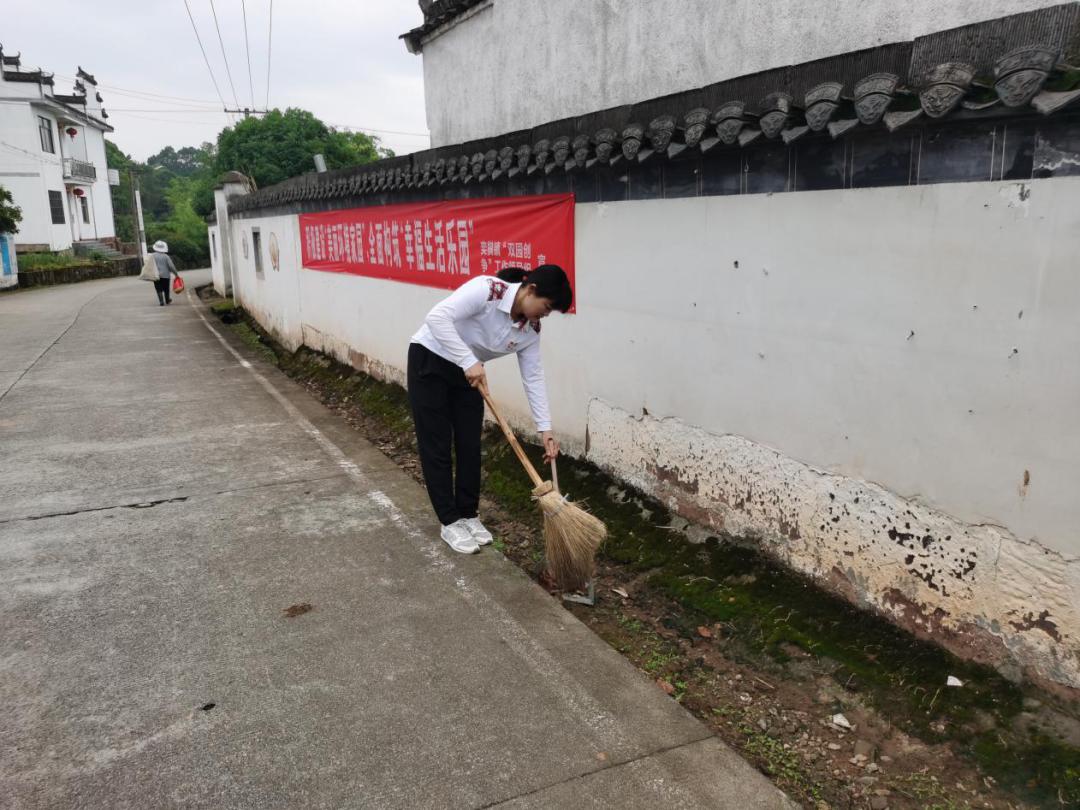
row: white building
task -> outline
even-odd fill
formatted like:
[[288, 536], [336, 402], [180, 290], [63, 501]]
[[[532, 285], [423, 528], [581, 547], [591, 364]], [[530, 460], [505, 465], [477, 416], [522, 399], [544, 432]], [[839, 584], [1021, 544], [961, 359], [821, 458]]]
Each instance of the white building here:
[[23, 70], [19, 56], [6, 56], [0, 48], [0, 185], [10, 190], [23, 215], [15, 241], [18, 252], [70, 250], [77, 242], [94, 241], [115, 242], [116, 236], [106, 160], [105, 134], [112, 132], [93, 76], [80, 69], [72, 95], [55, 93], [53, 76], [41, 70]]

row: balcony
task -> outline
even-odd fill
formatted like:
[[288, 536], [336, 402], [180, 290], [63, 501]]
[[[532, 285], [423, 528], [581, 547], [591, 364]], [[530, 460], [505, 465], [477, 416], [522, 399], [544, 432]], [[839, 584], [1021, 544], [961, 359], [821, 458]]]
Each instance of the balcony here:
[[97, 178], [96, 168], [93, 164], [70, 158], [63, 159], [63, 177], [65, 181], [93, 183]]

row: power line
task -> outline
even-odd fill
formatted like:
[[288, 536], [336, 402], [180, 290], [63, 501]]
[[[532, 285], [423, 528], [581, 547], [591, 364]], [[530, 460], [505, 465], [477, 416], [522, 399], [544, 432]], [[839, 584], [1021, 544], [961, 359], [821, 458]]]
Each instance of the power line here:
[[184, 0], [185, 7], [195, 34], [206, 65], [211, 78], [212, 82], [221, 102], [223, 110], [227, 106], [222, 95], [215, 78], [204, 48], [193, 19], [188, 2], [188, 0]]
[[218, 37], [229, 81], [234, 97], [234, 101], [237, 107], [240, 107], [231, 74], [231, 72], [225, 51], [223, 41], [213, 0], [210, 0], [210, 6], [212, 11], [214, 22]]
[[[180, 102], [189, 102], [206, 105], [211, 105], [217, 109], [218, 103], [211, 100], [186, 97], [182, 97], [132, 89], [102, 83], [97, 85], [99, 89], [138, 97], [157, 98]], [[56, 77], [65, 81], [74, 81], [78, 78], [55, 72]]]
[[194, 109], [179, 109], [157, 108], [121, 108], [110, 108], [110, 112], [144, 112], [174, 114], [212, 114], [216, 112], [228, 112], [228, 110]]
[[330, 122], [325, 122], [330, 126], [340, 129], [351, 130], [355, 130], [365, 132], [372, 132], [384, 134], [391, 134], [405, 136], [413, 136], [417, 137], [430, 138], [430, 133], [407, 132], [403, 131], [388, 130], [354, 125], [339, 124]]
[[255, 107], [253, 84], [252, 72], [250, 54], [250, 48], [248, 34], [248, 29], [246, 17], [246, 4], [245, 0], [241, 0], [242, 6], [244, 27], [246, 55], [247, 59], [247, 65], [249, 76], [249, 87], [251, 95], [251, 101], [252, 107]]
[[[221, 125], [221, 121], [208, 121], [202, 120], [194, 121], [189, 119], [181, 121], [160, 118], [132, 113], [124, 111], [125, 116], [138, 119], [163, 123], [167, 123], [173, 125], [181, 124], [186, 125], [202, 125], [217, 126]], [[227, 127], [230, 122], [226, 122]]]
[[269, 11], [268, 43], [267, 58], [266, 100], [264, 108], [269, 110], [270, 84], [271, 51], [272, 45], [272, 24], [273, 0], [270, 0]]
[[213, 110], [221, 110], [221, 105], [217, 102], [195, 101], [184, 101], [123, 91], [116, 89], [109, 89], [109, 94], [115, 93], [119, 95], [121, 103], [150, 103], [165, 104], [176, 107]]

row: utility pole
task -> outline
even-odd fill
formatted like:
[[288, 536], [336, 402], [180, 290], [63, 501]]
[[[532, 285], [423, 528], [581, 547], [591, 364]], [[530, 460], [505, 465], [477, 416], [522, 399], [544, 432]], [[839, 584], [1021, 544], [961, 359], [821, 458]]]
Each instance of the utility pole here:
[[252, 115], [263, 115], [267, 114], [267, 110], [261, 110], [246, 108], [247, 107], [235, 109], [224, 108], [224, 113], [239, 114], [243, 114], [244, 118], [246, 119]]
[[131, 181], [133, 229], [136, 242], [140, 250], [140, 257], [145, 257], [147, 253], [143, 215], [141, 200], [141, 195], [138, 182], [138, 176], [134, 170], [129, 170], [129, 177]]

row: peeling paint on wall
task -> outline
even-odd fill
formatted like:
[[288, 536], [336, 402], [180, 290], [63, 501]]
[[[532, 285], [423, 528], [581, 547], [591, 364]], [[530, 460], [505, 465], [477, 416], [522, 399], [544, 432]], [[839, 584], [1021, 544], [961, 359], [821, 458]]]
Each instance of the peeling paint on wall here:
[[972, 525], [900, 496], [876, 484], [816, 469], [743, 437], [713, 434], [676, 419], [634, 415], [596, 398], [588, 407], [589, 458], [689, 518], [735, 534], [759, 538], [771, 554], [865, 607], [873, 608], [920, 636], [929, 637], [962, 656], [992, 664], [1013, 678], [1025, 675], [1059, 692], [1080, 689], [1080, 564], [993, 524]]

